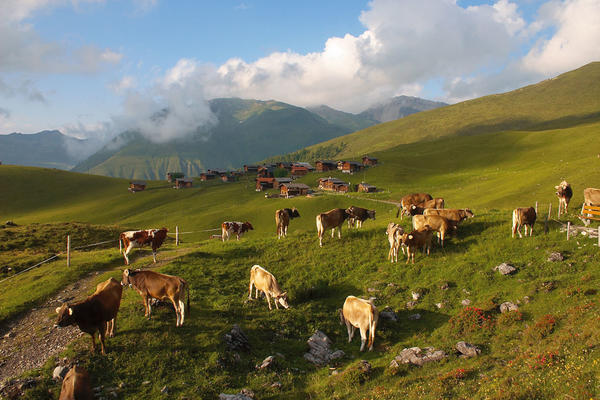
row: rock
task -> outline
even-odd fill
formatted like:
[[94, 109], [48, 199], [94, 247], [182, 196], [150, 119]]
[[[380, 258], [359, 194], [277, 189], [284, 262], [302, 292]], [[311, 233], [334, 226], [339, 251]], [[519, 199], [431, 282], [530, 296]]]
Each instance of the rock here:
[[330, 351], [331, 340], [321, 331], [317, 330], [308, 340], [307, 343], [309, 347], [309, 353], [304, 354], [304, 358], [308, 361], [316, 365], [323, 366], [330, 362], [330, 361], [344, 356], [344, 352], [340, 350], [333, 352]]
[[255, 397], [255, 393], [251, 390], [246, 388], [243, 388], [240, 392], [239, 394], [242, 395], [246, 396], [252, 399], [256, 398]]
[[559, 252], [551, 252], [547, 260], [551, 262], [563, 261], [564, 259], [564, 255]]
[[518, 311], [519, 307], [515, 304], [510, 302], [505, 302], [500, 305], [500, 311], [501, 313], [505, 313], [511, 311]]
[[516, 270], [517, 269], [513, 266], [506, 263], [503, 263], [493, 268], [496, 270], [500, 272], [501, 274], [506, 275], [513, 274]]
[[538, 288], [538, 291], [550, 292], [556, 288], [556, 285], [554, 281], [544, 281], [546, 282], [542, 282]]
[[410, 301], [406, 303], [406, 307], [409, 309], [413, 309], [417, 304], [417, 301]]
[[436, 350], [433, 348], [429, 347], [422, 350], [421, 348], [417, 347], [403, 349], [399, 356], [395, 357], [391, 364], [390, 363], [390, 368], [397, 368], [401, 364], [411, 364], [421, 366], [429, 362], [438, 361], [446, 357], [446, 353], [441, 350]]
[[363, 373], [368, 374], [371, 372], [372, 367], [370, 363], [366, 360], [361, 360], [358, 365], [358, 369]]
[[152, 382], [148, 381], [144, 381], [143, 380], [142, 385], [148, 385]]
[[523, 299], [523, 303], [528, 304], [531, 300], [529, 296], [525, 296]]
[[417, 320], [421, 319], [421, 315], [418, 313], [414, 314], [413, 314], [408, 317], [408, 319], [413, 320]]
[[167, 394], [169, 390], [167, 386], [166, 385], [159, 391], [163, 394]]
[[17, 226], [17, 224], [12, 221], [8, 220], [10, 221], [6, 221], [5, 224], [7, 226]]
[[239, 350], [248, 351], [250, 350], [250, 345], [247, 337], [245, 334], [237, 324], [234, 324], [230, 332], [223, 335], [225, 343], [230, 350], [239, 351]]
[[367, 291], [370, 293], [375, 293], [379, 292], [379, 290], [374, 288], [367, 288]]
[[223, 393], [219, 394], [219, 400], [252, 400], [253, 398], [240, 393], [238, 394], [226, 394]]
[[441, 303], [437, 303], [435, 304], [438, 309], [440, 309], [444, 307], [444, 303], [440, 302]]
[[463, 299], [461, 302], [462, 305], [465, 306], [469, 306], [471, 303], [472, 302], [468, 299]]
[[280, 382], [274, 382], [271, 386], [271, 388], [281, 389], [282, 385], [282, 383]]
[[36, 379], [26, 379], [17, 385], [19, 386], [17, 386], [20, 391], [22, 391], [35, 387], [37, 384], [38, 383]]
[[398, 317], [396, 313], [395, 312], [390, 310], [391, 311], [384, 311], [380, 312], [379, 316], [384, 319], [385, 319], [389, 320], [393, 322], [397, 322], [398, 321]]
[[261, 364], [258, 364], [254, 367], [257, 369], [262, 369], [267, 368], [274, 364], [275, 360], [275, 357], [273, 356], [268, 356], [263, 360]]
[[465, 341], [461, 341], [456, 344], [456, 349], [462, 354], [461, 357], [465, 358], [469, 358], [478, 356], [481, 352], [481, 350], [475, 346], [469, 343], [463, 342]]
[[339, 373], [339, 371], [337, 370], [335, 370], [331, 372], [331, 375], [338, 375]]
[[448, 282], [444, 282], [440, 287], [441, 290], [448, 290], [449, 288], [449, 284]]
[[65, 376], [67, 374], [68, 370], [66, 367], [62, 366], [58, 366], [54, 369], [53, 374], [53, 379], [56, 380], [62, 380]]
[[417, 292], [411, 292], [413, 300], [418, 300], [421, 296], [421, 294]]

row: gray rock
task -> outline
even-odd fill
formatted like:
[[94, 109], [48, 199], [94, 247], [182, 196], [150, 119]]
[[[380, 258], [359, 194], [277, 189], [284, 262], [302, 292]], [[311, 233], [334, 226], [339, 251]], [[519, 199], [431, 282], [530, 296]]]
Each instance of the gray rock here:
[[380, 312], [379, 316], [384, 319], [385, 319], [389, 320], [393, 322], [397, 322], [398, 321], [398, 317], [396, 313], [395, 312], [390, 310], [391, 311], [384, 311]]
[[225, 343], [230, 350], [239, 351], [241, 350], [246, 351], [250, 351], [250, 345], [247, 337], [245, 334], [237, 324], [234, 324], [230, 332], [223, 335]]
[[148, 385], [152, 382], [148, 381], [144, 381], [143, 380], [142, 385]]
[[431, 362], [438, 361], [446, 357], [446, 353], [441, 350], [436, 350], [430, 347], [422, 349], [418, 347], [412, 347], [403, 349], [399, 356], [395, 357], [390, 366], [392, 368], [396, 367], [400, 364], [411, 364], [421, 366], [426, 363]]
[[274, 364], [275, 360], [275, 357], [273, 356], [268, 356], [263, 360], [261, 364], [257, 364], [255, 368], [258, 369], [264, 369], [269, 367]]
[[444, 308], [444, 303], [442, 302], [438, 303], [435, 304], [438, 309], [440, 309]]
[[440, 286], [441, 291], [442, 290], [448, 290], [450, 286], [449, 287], [449, 283], [445, 282]]
[[241, 394], [226, 394], [222, 393], [220, 394], [219, 395], [219, 400], [251, 400], [254, 398]]
[[316, 365], [322, 366], [325, 365], [334, 359], [340, 358], [344, 356], [344, 352], [340, 350], [333, 352], [330, 350], [331, 340], [321, 331], [317, 330], [308, 340], [307, 343], [309, 347], [309, 353], [304, 354], [304, 358], [308, 361]]
[[500, 311], [501, 313], [505, 313], [511, 311], [518, 311], [518, 309], [519, 309], [517, 305], [511, 302], [505, 302], [500, 305]]
[[523, 299], [523, 303], [528, 304], [531, 300], [529, 296], [525, 296]]
[[469, 306], [471, 303], [472, 302], [468, 299], [463, 299], [461, 302], [462, 305], [465, 306]]
[[169, 388], [166, 385], [159, 391], [163, 394], [167, 394], [169, 392]]
[[421, 293], [417, 292], [411, 292], [413, 300], [419, 300], [420, 296], [421, 298]]
[[475, 346], [469, 343], [463, 342], [465, 341], [461, 341], [456, 344], [456, 349], [461, 353], [463, 358], [469, 358], [478, 356], [481, 352], [481, 350]]
[[516, 270], [517, 269], [513, 266], [506, 263], [503, 263], [493, 268], [496, 270], [500, 272], [501, 274], [506, 275], [513, 274]]
[[408, 319], [413, 320], [417, 320], [421, 319], [421, 315], [418, 313], [414, 314], [413, 314], [408, 317]]
[[53, 374], [53, 379], [56, 380], [62, 380], [65, 376], [67, 374], [68, 370], [66, 367], [62, 366], [58, 366], [54, 369]]
[[406, 303], [406, 307], [409, 309], [413, 309], [417, 305], [417, 301], [410, 301]]
[[564, 259], [564, 255], [559, 252], [551, 252], [547, 260], [551, 262], [563, 261]]
[[277, 381], [272, 384], [271, 385], [272, 388], [281, 389], [282, 385], [282, 383]]

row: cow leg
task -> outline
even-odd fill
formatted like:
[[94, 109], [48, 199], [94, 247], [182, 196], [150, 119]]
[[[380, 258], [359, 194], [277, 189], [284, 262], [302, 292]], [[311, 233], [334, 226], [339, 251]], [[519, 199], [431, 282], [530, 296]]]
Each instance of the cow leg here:
[[249, 284], [249, 294], [248, 299], [251, 300], [252, 298], [252, 289], [254, 284], [255, 283], [251, 280]]
[[178, 302], [175, 299], [171, 298], [172, 303], [174, 307], [175, 313], [176, 311], [176, 327], [179, 327], [181, 322], [180, 311]]
[[272, 310], [270, 299], [270, 296], [268, 292], [263, 291], [263, 292], [265, 295], [268, 302], [268, 304], [269, 310]]
[[125, 259], [125, 264], [128, 265], [129, 265], [129, 260], [128, 255], [131, 250], [134, 247], [133, 242], [130, 242], [127, 248], [123, 254]]
[[284, 236], [287, 237], [288, 227], [288, 225], [284, 226]]
[[350, 343], [354, 335], [355, 328], [351, 324], [350, 322], [346, 320], [346, 323], [348, 335], [348, 342]]
[[155, 264], [157, 262], [156, 257], [156, 253], [157, 255], [156, 251], [153, 251], [153, 259]]
[[185, 314], [185, 305], [183, 301], [183, 300], [180, 299], [179, 302], [180, 316], [181, 314], [180, 321], [180, 326], [182, 326], [184, 322]]
[[102, 355], [106, 355], [105, 348], [105, 338], [106, 322], [103, 322], [102, 325], [101, 329], [99, 331], [100, 340], [101, 344], [101, 353]]
[[91, 349], [92, 353], [95, 353], [96, 349], [95, 336], [95, 332], [94, 332], [90, 334], [91, 336], [92, 345]]
[[338, 227], [338, 238], [342, 239], [341, 238], [342, 225], [341, 225], [339, 226]]
[[361, 327], [360, 329], [361, 339], [361, 344], [360, 351], [364, 351], [365, 345], [367, 341], [367, 330]]
[[255, 285], [255, 299], [258, 299], [259, 297], [259, 291], [257, 287]]
[[335, 234], [335, 229], [336, 229], [335, 227], [331, 229], [331, 237], [334, 238]]
[[278, 298], [274, 297], [274, 302], [277, 310], [278, 308], [279, 310], [278, 303], [279, 303]]

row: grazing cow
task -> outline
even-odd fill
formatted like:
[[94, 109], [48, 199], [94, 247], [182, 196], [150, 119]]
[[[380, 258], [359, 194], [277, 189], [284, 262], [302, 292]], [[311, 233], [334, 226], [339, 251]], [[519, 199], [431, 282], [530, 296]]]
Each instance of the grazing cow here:
[[264, 293], [268, 303], [269, 310], [272, 310], [270, 298], [273, 297], [277, 310], [279, 308], [277, 304], [281, 304], [285, 309], [289, 308], [287, 301], [287, 292], [282, 292], [275, 277], [269, 272], [260, 266], [255, 264], [251, 269], [250, 273], [249, 294], [249, 299], [252, 300], [252, 289], [254, 284], [255, 290], [255, 298], [258, 298], [258, 292], [261, 291]]
[[336, 208], [324, 213], [319, 214], [316, 218], [316, 222], [319, 240], [320, 247], [322, 247], [322, 240], [324, 233], [327, 229], [332, 229], [332, 238], [334, 237], [335, 229], [338, 228], [338, 238], [341, 238], [341, 231], [343, 222], [349, 217], [347, 210], [340, 208]]
[[444, 209], [444, 207], [445, 203], [443, 198], [434, 198], [434, 199], [426, 201], [422, 204], [424, 209], [429, 208], [440, 209]]
[[107, 328], [107, 322], [116, 318], [119, 308], [122, 291], [122, 286], [116, 279], [112, 278], [100, 285], [104, 286], [83, 301], [70, 305], [66, 303], [55, 309], [58, 316], [55, 326], [63, 327], [75, 324], [77, 324], [81, 331], [85, 332], [91, 335], [92, 343], [92, 351], [96, 350], [95, 337], [96, 330], [98, 331], [101, 344], [101, 353], [105, 355], [105, 345], [104, 341]]
[[160, 229], [154, 229], [135, 231], [129, 231], [121, 233], [119, 237], [119, 248], [121, 253], [123, 253], [125, 260], [125, 264], [128, 265], [129, 261], [128, 255], [131, 250], [136, 247], [141, 247], [145, 245], [151, 244], [153, 255], [154, 263], [156, 263], [156, 256], [157, 250], [163, 243], [167, 236], [168, 229], [164, 227]]
[[79, 366], [75, 366], [70, 369], [64, 378], [62, 384], [59, 400], [93, 400], [94, 396], [91, 389], [90, 378], [88, 372], [83, 368]]
[[406, 263], [408, 263], [411, 258], [414, 265], [414, 256], [418, 248], [422, 248], [424, 253], [427, 249], [427, 255], [429, 255], [430, 251], [433, 233], [429, 226], [425, 226], [420, 230], [414, 230], [409, 233], [404, 233], [402, 236], [402, 244], [407, 247], [407, 259]]
[[140, 294], [143, 300], [145, 308], [145, 316], [150, 319], [151, 313], [151, 299], [157, 299], [163, 301], [171, 300], [176, 313], [176, 326], [183, 326], [185, 314], [184, 297], [184, 292], [187, 291], [187, 302], [188, 314], [190, 311], [189, 288], [188, 283], [183, 279], [176, 276], [168, 275], [146, 270], [145, 271], [139, 270], [133, 271], [124, 269], [122, 279], [122, 284], [131, 286]]
[[401, 246], [403, 254], [405, 254], [404, 248], [401, 244], [401, 239], [404, 229], [398, 224], [393, 223], [395, 222], [389, 222], [386, 232], [388, 239], [390, 247], [388, 254], [388, 258], [392, 263], [398, 261], [398, 251]]
[[[343, 307], [340, 311], [340, 323], [346, 325], [348, 333], [348, 342], [350, 343], [354, 335], [356, 327], [360, 330], [361, 338], [361, 344], [360, 351], [364, 351], [365, 343], [368, 347], [369, 351], [373, 350], [376, 326], [378, 321], [379, 313], [372, 299], [368, 300], [361, 299], [354, 296], [348, 296], [345, 301]], [[367, 338], [367, 331], [370, 332]]]
[[237, 240], [246, 232], [254, 229], [250, 222], [243, 222], [245, 223], [239, 222], [223, 222], [221, 226], [222, 230], [222, 241], [229, 240], [230, 234], [235, 234]]
[[568, 182], [563, 180], [558, 186], [555, 186], [556, 194], [559, 199], [559, 204], [558, 213], [559, 217], [562, 213], [568, 213], [568, 205], [573, 195], [572, 187]]
[[585, 189], [584, 190], [584, 205], [593, 206], [600, 206], [600, 189], [592, 188], [587, 188]]
[[473, 212], [469, 209], [433, 209], [429, 208], [424, 211], [423, 215], [438, 215], [442, 216], [448, 220], [452, 224], [456, 226], [465, 219], [474, 217]]
[[422, 207], [426, 201], [432, 200], [432, 196], [428, 194], [424, 193], [414, 193], [412, 194], [406, 195], [401, 199], [400, 206], [397, 213], [396, 217], [401, 216], [401, 220], [404, 215], [409, 215], [409, 211], [412, 205]]
[[532, 236], [533, 228], [537, 217], [535, 209], [532, 207], [527, 208], [517, 208], [513, 210], [512, 223], [512, 237], [514, 238], [517, 231], [521, 239], [523, 237], [520, 231], [521, 226], [524, 226], [525, 236], [527, 236], [527, 229], [529, 226], [529, 236]]
[[375, 216], [376, 212], [375, 210], [368, 210], [360, 207], [352, 206], [345, 210], [349, 214], [348, 223], [349, 228], [358, 226], [360, 228], [362, 227], [362, 223], [369, 218], [375, 220]]
[[287, 232], [290, 220], [301, 216], [296, 208], [288, 208], [282, 209], [276, 210], [275, 217], [278, 239], [282, 237], [287, 237]]
[[438, 241], [442, 241], [441, 242], [442, 247], [444, 247], [444, 242], [446, 235], [450, 233], [456, 229], [456, 226], [450, 223], [446, 218], [439, 215], [415, 215], [412, 220], [414, 230], [422, 230], [425, 226], [429, 226], [431, 230], [438, 232]]

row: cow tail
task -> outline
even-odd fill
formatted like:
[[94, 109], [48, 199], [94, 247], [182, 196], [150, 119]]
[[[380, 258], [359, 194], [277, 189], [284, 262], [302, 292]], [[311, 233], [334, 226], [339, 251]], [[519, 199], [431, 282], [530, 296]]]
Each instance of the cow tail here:
[[396, 218], [398, 218], [400, 213], [400, 207], [398, 207], [397, 211]]
[[186, 281], [185, 286], [187, 293], [187, 310], [188, 314], [190, 314], [190, 288], [188, 283]]
[[375, 313], [374, 306], [372, 306], [370, 315], [369, 320], [370, 318], [369, 325], [369, 342], [370, 340], [369, 348], [373, 346], [374, 344], [375, 331], [376, 325], [374, 317]]

